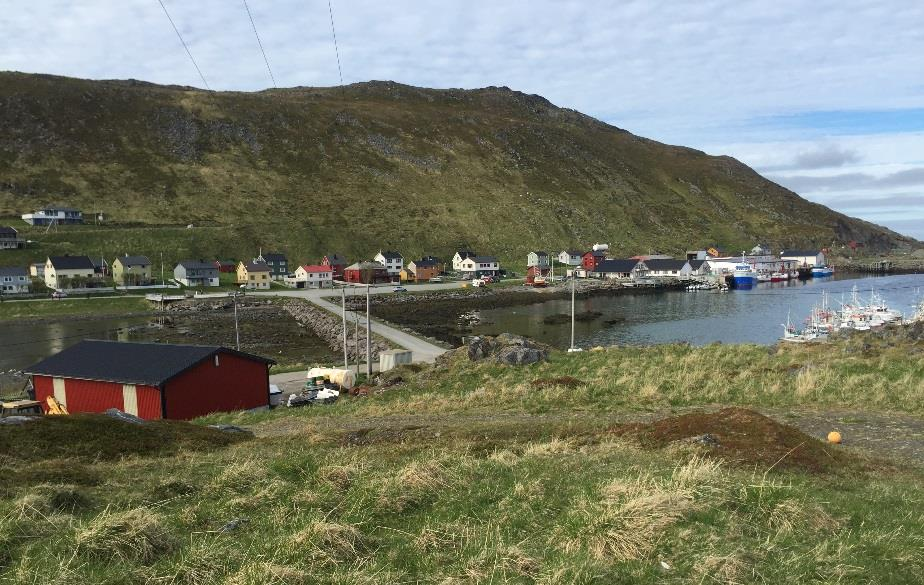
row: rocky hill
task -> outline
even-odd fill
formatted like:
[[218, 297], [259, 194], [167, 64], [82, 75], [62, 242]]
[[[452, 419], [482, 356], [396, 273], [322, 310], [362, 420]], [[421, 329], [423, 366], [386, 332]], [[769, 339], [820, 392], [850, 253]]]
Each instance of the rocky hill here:
[[776, 246], [828, 245], [856, 240], [875, 250], [917, 243], [891, 231], [808, 202], [736, 160], [651, 141], [537, 97], [502, 88], [432, 90], [385, 82], [368, 82], [341, 88], [293, 88], [250, 93], [205, 91], [133, 81], [94, 81], [15, 73], [0, 74], [0, 216], [13, 216], [51, 202], [104, 212], [114, 225], [139, 227], [196, 225], [219, 230], [234, 249], [214, 252], [247, 254], [252, 247], [282, 248], [301, 261], [335, 248], [354, 257], [370, 255], [383, 246], [414, 254], [431, 251], [444, 255], [462, 243], [507, 258], [523, 258], [528, 249], [587, 245], [596, 241], [611, 242], [617, 253], [656, 250], [675, 252], [714, 244], [735, 251], [761, 242]]

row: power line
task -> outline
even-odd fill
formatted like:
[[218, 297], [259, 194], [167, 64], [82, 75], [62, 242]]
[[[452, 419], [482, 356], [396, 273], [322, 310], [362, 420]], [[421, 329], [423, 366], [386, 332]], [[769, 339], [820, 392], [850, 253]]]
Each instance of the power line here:
[[343, 80], [341, 64], [339, 55], [339, 51], [334, 23], [334, 19], [332, 9], [331, 0], [328, 0], [330, 18], [333, 41], [337, 60], [338, 71], [341, 88], [343, 85]]
[[191, 53], [180, 32], [175, 24], [162, 0], [158, 0], [158, 1], [176, 33], [189, 58], [197, 71], [207, 90], [211, 90], [202, 72]]
[[255, 25], [255, 23], [248, 5], [247, 0], [243, 0], [243, 3], [249, 18], [256, 38], [274, 87], [274, 88], [278, 88], [272, 71], [265, 51]]

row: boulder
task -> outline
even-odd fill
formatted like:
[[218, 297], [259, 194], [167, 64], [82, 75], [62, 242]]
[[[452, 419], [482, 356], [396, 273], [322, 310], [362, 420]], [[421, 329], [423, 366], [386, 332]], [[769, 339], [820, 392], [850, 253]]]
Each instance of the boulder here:
[[538, 349], [520, 346], [508, 346], [499, 350], [495, 356], [495, 360], [501, 364], [510, 365], [525, 365], [539, 362], [547, 359], [547, 352]]
[[110, 408], [104, 413], [106, 416], [132, 424], [144, 424], [144, 420], [136, 416], [124, 412], [118, 409]]
[[536, 342], [525, 337], [508, 333], [503, 333], [495, 337], [481, 336], [473, 337], [468, 346], [468, 358], [473, 361], [478, 361], [490, 358], [501, 364], [510, 365], [523, 365], [535, 363], [548, 359], [550, 347]]
[[14, 415], [0, 418], [0, 425], [4, 425], [19, 426], [32, 421], [39, 420], [40, 417], [34, 416], [24, 416]]

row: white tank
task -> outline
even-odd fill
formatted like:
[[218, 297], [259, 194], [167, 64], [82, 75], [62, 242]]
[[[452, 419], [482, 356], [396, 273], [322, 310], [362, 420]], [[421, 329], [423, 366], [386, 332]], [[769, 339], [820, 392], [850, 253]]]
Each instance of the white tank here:
[[594, 244], [592, 248], [593, 251], [607, 251], [609, 248], [608, 244]]

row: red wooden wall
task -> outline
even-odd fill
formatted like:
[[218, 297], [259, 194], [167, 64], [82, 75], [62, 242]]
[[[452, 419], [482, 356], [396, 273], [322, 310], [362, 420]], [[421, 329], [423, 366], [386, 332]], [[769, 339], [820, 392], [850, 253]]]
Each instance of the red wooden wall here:
[[[66, 409], [71, 413], [87, 412], [98, 413], [114, 408], [124, 411], [123, 387], [121, 383], [94, 381], [65, 378]], [[139, 385], [136, 388], [138, 416], [144, 419], [161, 419], [161, 408], [160, 391], [155, 387]], [[47, 410], [46, 397], [54, 395], [53, 377], [35, 375], [33, 381], [37, 400], [42, 402], [43, 409]]]
[[166, 418], [186, 420], [214, 412], [241, 410], [267, 406], [269, 402], [269, 389], [268, 366], [264, 363], [227, 353], [219, 353], [219, 366], [214, 366], [214, 357], [204, 361], [168, 382], [164, 390], [166, 399]]

